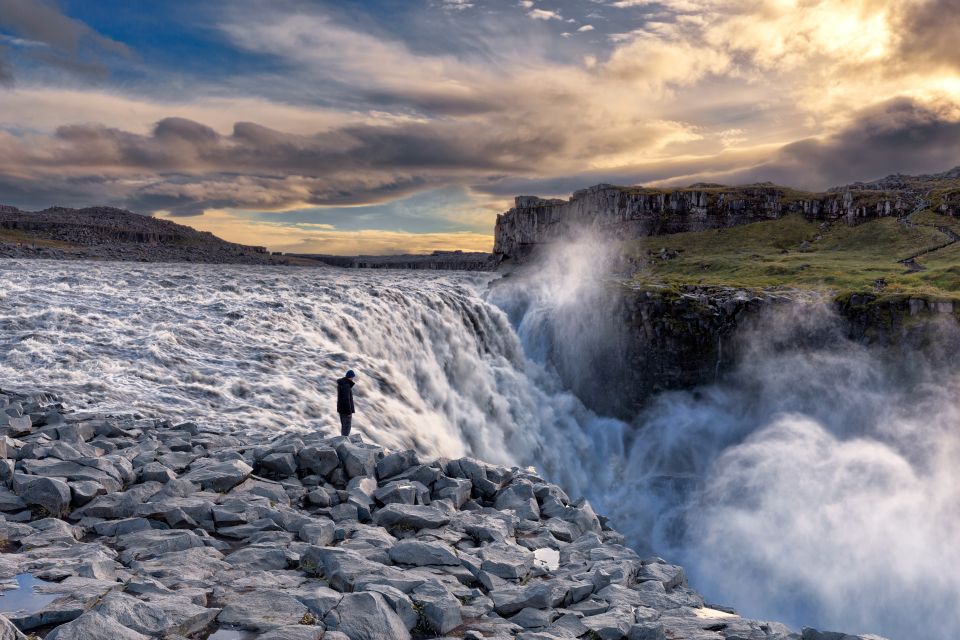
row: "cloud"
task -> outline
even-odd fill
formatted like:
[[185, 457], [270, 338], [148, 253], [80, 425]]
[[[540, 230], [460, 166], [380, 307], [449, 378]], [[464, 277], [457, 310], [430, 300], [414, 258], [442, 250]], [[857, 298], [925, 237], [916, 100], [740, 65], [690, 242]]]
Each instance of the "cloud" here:
[[[98, 33], [82, 22], [64, 15], [55, 5], [46, 0], [0, 0], [0, 33], [5, 32], [22, 37], [11, 41], [19, 45], [27, 45], [28, 56], [36, 60], [62, 68], [75, 73], [101, 75], [107, 72], [101, 60], [105, 56], [128, 56], [132, 53], [126, 45]], [[8, 82], [12, 76], [11, 63], [3, 61], [0, 50], [0, 80], [6, 78]]]
[[846, 128], [823, 139], [807, 139], [785, 145], [770, 162], [741, 174], [745, 177], [822, 188], [870, 178], [878, 178], [893, 173], [933, 173], [960, 165], [960, 112], [952, 105], [924, 104], [908, 98], [897, 98], [865, 110]]
[[[251, 64], [230, 74], [148, 76], [142, 86], [69, 87], [28, 80], [5, 92], [0, 119], [0, 189], [5, 200], [35, 208], [53, 204], [112, 204], [194, 218], [209, 210], [285, 211], [371, 205], [441, 190], [469, 188], [476, 208], [485, 210], [519, 191], [559, 195], [599, 182], [663, 184], [766, 179], [818, 188], [891, 171], [931, 171], [957, 164], [950, 147], [960, 94], [960, 65], [950, 45], [955, 22], [948, 0], [811, 0], [799, 3], [770, 0], [663, 0], [657, 3], [591, 3], [591, 18], [577, 2], [521, 3], [499, 12], [477, 2], [434, 2], [389, 13], [341, 11], [332, 5], [283, 0], [276, 3], [211, 3], [208, 32], [230, 54]], [[0, 17], [18, 37], [0, 40], [0, 82], [8, 81], [24, 56], [51, 53], [83, 74], [125, 49], [70, 17], [46, 23], [31, 19], [54, 5], [0, 0], [18, 11]], [[591, 38], [556, 38], [561, 19]], [[191, 90], [157, 90], [149, 82], [166, 83]], [[536, 20], [515, 20], [527, 12], [540, 12]], [[446, 221], [433, 212], [432, 223], [445, 229]]]
[[540, 9], [536, 8], [537, 9], [532, 9], [526, 14], [530, 17], [536, 20], [540, 20], [544, 21], [555, 20], [562, 21], [563, 17], [556, 11]]

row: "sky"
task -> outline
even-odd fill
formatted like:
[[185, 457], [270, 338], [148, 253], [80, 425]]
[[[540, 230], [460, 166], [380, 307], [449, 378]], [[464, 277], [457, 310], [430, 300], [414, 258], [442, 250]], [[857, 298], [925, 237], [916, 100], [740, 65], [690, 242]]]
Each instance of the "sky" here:
[[292, 252], [357, 254], [491, 249], [495, 215], [509, 208], [515, 194], [561, 197], [596, 183], [678, 185], [706, 181], [736, 184], [764, 181], [817, 190], [894, 173], [933, 173], [960, 165], [960, 0], [314, 0], [167, 0], [161, 3], [124, 0], [0, 0], [0, 202], [28, 209], [109, 205], [173, 219], [231, 240]]

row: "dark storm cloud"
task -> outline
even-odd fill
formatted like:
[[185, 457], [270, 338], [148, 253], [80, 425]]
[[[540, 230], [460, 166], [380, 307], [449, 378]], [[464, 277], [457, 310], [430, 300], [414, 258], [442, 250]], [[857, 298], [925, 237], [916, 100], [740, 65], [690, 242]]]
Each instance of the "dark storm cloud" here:
[[960, 69], [960, 46], [958, 46], [958, 34], [960, 34], [960, 0], [929, 0], [916, 5], [907, 5], [901, 9], [899, 31], [904, 34], [901, 43], [904, 61], [912, 65], [935, 65], [947, 67], [956, 70]]
[[[98, 125], [79, 124], [59, 127], [52, 138], [12, 147], [0, 162], [0, 175], [20, 174], [19, 183], [41, 197], [62, 188], [66, 193], [87, 192], [83, 200], [96, 199], [145, 211], [168, 210], [177, 215], [197, 215], [210, 208], [241, 207], [279, 208], [299, 203], [319, 205], [349, 205], [382, 202], [425, 189], [462, 181], [469, 175], [530, 170], [533, 158], [516, 154], [515, 138], [502, 139], [475, 128], [411, 123], [390, 126], [356, 125], [315, 135], [293, 135], [253, 123], [237, 123], [227, 136], [201, 123], [183, 118], [167, 118], [157, 123], [150, 134], [144, 135]], [[78, 186], [66, 184], [70, 175], [101, 177]]]
[[57, 146], [57, 155], [47, 160], [54, 164], [117, 165], [153, 170], [205, 170], [317, 176], [334, 171], [357, 170], [405, 170], [437, 169], [498, 171], [525, 169], [524, 161], [515, 159], [514, 141], [482, 136], [482, 132], [462, 126], [452, 127], [414, 123], [392, 126], [359, 125], [311, 136], [285, 133], [253, 123], [237, 123], [231, 134], [225, 136], [202, 124], [183, 118], [167, 118], [157, 123], [151, 135], [141, 135], [97, 125], [69, 125], [56, 130], [56, 139], [66, 145]]
[[861, 112], [850, 126], [827, 138], [802, 140], [784, 146], [768, 163], [729, 175], [741, 181], [771, 181], [782, 184], [818, 189], [882, 177], [892, 173], [922, 174], [942, 171], [960, 164], [960, 122], [935, 108], [907, 98], [896, 98]]
[[853, 123], [835, 134], [822, 139], [809, 138], [787, 144], [775, 151], [766, 153], [729, 151], [704, 159], [659, 162], [654, 164], [541, 178], [515, 177], [492, 178], [472, 185], [474, 191], [500, 196], [522, 194], [564, 196], [582, 188], [600, 183], [635, 185], [654, 183], [678, 186], [704, 181], [740, 184], [769, 181], [778, 184], [816, 190], [883, 177], [892, 173], [920, 174], [940, 172], [960, 164], [960, 123], [948, 113], [948, 108], [941, 109], [906, 98], [897, 98], [857, 113]]

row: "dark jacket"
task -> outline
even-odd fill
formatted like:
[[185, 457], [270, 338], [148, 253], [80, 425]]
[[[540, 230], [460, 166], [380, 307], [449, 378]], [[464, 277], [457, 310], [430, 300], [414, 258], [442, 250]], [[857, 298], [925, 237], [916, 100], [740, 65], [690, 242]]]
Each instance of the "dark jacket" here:
[[355, 383], [350, 379], [345, 377], [337, 380], [338, 393], [337, 402], [337, 412], [343, 414], [351, 414], [355, 413], [352, 389]]

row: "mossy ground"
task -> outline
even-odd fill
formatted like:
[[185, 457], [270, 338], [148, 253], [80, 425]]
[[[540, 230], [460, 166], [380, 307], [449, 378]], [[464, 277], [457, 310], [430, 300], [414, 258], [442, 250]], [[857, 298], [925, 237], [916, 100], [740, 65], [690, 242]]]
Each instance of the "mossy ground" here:
[[19, 230], [0, 229], [0, 243], [32, 245], [51, 248], [66, 249], [74, 248], [76, 245], [67, 242], [42, 238]]
[[951, 240], [935, 226], [946, 226], [960, 233], [960, 220], [931, 212], [920, 212], [904, 221], [893, 218], [876, 219], [854, 226], [837, 221], [825, 228], [798, 215], [726, 229], [643, 238], [625, 242], [625, 253], [645, 266], [632, 278], [635, 285], [677, 287], [688, 285], [725, 286], [749, 289], [817, 289], [840, 294], [859, 291], [881, 293], [885, 295], [909, 295], [948, 300], [960, 300], [960, 242], [915, 259], [921, 270], [912, 270], [898, 261]]

